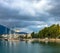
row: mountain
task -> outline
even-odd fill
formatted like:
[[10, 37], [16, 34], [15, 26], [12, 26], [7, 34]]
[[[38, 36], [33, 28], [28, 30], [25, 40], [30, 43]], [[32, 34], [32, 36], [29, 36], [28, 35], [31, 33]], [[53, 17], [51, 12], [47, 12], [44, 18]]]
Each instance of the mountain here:
[[29, 33], [23, 32], [15, 32], [18, 34], [27, 34]]
[[[15, 32], [12, 30], [11, 30], [5, 26], [1, 25], [0, 26], [0, 35], [5, 34], [13, 33], [12, 34]], [[16, 32], [14, 33], [21, 34], [28, 34], [25, 32]]]
[[9, 34], [10, 29], [2, 25], [0, 25], [0, 35], [3, 34]]

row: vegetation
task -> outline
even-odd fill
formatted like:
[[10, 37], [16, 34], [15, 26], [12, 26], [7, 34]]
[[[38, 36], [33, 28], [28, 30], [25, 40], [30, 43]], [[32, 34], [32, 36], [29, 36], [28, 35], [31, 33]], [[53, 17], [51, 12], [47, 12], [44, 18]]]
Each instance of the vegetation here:
[[2, 34], [1, 36], [0, 34], [0, 38], [3, 38]]
[[38, 38], [38, 34], [33, 32], [31, 34], [32, 38]]
[[53, 24], [53, 25], [49, 27], [45, 27], [45, 28], [41, 30], [37, 33], [32, 32], [31, 34], [32, 38], [47, 38], [45, 37], [52, 38], [60, 38], [60, 28], [59, 24]]

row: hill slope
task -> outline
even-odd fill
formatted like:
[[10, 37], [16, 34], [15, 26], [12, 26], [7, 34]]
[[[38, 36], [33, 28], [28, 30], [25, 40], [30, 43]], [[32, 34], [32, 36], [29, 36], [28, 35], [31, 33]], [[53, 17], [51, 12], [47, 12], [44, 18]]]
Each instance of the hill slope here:
[[0, 25], [0, 34], [9, 34], [10, 29], [2, 25]]

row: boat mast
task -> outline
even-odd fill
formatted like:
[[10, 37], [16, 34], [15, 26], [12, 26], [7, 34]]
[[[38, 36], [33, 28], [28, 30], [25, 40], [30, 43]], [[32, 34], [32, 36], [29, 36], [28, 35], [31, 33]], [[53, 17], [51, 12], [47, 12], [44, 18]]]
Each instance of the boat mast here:
[[10, 27], [9, 38], [10, 40], [12, 37], [11, 33], [11, 29]]
[[8, 39], [7, 30], [7, 28], [5, 28], [6, 32], [5, 31], [6, 35], [7, 40]]

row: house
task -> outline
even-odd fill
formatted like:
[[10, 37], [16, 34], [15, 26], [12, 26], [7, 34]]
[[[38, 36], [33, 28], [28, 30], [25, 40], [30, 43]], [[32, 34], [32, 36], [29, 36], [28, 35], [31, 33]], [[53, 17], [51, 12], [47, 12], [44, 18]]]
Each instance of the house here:
[[32, 38], [31, 34], [29, 32], [27, 35], [27, 38]]

